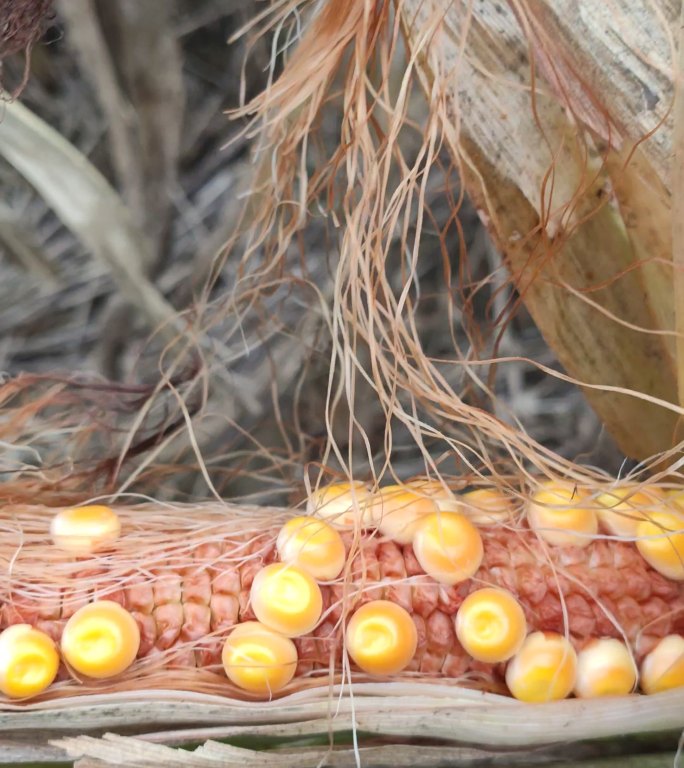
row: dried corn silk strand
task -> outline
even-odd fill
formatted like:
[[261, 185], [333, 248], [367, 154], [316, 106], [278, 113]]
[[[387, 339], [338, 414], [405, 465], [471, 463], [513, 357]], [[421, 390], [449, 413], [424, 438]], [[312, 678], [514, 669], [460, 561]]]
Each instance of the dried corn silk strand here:
[[[234, 625], [256, 619], [249, 593], [256, 574], [279, 559], [276, 542], [283, 525], [293, 514], [282, 510], [204, 505], [200, 507], [142, 506], [116, 509], [123, 525], [121, 537], [93, 555], [77, 556], [51, 545], [48, 532], [55, 510], [37, 507], [13, 508], [11, 518], [0, 531], [0, 629], [24, 622], [48, 634], [58, 644], [68, 618], [93, 600], [113, 600], [131, 613], [141, 632], [138, 659], [128, 670], [109, 680], [93, 681], [75, 674], [62, 664], [57, 681], [42, 695], [49, 698], [95, 691], [174, 688], [250, 699], [251, 695], [228, 680], [221, 664], [221, 648]], [[455, 618], [465, 597], [487, 585], [506, 589], [520, 602], [530, 634], [539, 631], [565, 634], [578, 652], [597, 638], [616, 638], [627, 642], [637, 664], [666, 636], [684, 634], [684, 585], [664, 577], [647, 563], [633, 542], [597, 538], [585, 546], [551, 546], [521, 522], [479, 527], [483, 549], [482, 563], [473, 577], [451, 586], [436, 581], [424, 572], [411, 544], [399, 544], [372, 529], [363, 532], [341, 529], [347, 560], [340, 577], [320, 584], [323, 615], [314, 630], [294, 640], [298, 657], [296, 675], [280, 694], [341, 680], [345, 621], [361, 606], [377, 600], [389, 601], [410, 612], [418, 641], [410, 663], [390, 679], [453, 682], [505, 693], [505, 664], [474, 660], [456, 638]], [[353, 680], [369, 679], [352, 664]]]

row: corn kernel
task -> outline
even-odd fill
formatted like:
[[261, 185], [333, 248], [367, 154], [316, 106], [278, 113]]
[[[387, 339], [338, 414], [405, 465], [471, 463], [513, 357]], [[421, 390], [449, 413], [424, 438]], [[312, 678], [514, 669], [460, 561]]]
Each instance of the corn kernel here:
[[664, 493], [665, 500], [667, 504], [672, 505], [680, 511], [684, 511], [684, 489], [681, 488], [667, 489]]
[[395, 603], [383, 600], [376, 600], [363, 605], [352, 615], [346, 630], [346, 648], [352, 660], [365, 672], [376, 675], [388, 675], [400, 672], [410, 663], [416, 651], [417, 645], [417, 630], [410, 614], [403, 608]]
[[533, 493], [527, 507], [527, 516], [530, 527], [536, 531], [542, 539], [554, 545], [584, 547], [589, 545], [598, 531], [598, 522], [595, 510], [581, 506], [586, 500], [587, 494], [569, 483], [555, 482], [546, 482]]
[[291, 680], [295, 673], [298, 659], [296, 647], [292, 641], [256, 621], [251, 621], [237, 625], [225, 641], [222, 652], [222, 662], [228, 678], [237, 686], [252, 693], [270, 695], [285, 687]]
[[89, 554], [115, 541], [120, 535], [121, 525], [118, 515], [109, 507], [101, 505], [77, 507], [62, 510], [53, 517], [51, 524], [51, 535], [55, 544], [63, 550], [80, 555]]
[[407, 544], [411, 542], [420, 520], [427, 515], [438, 511], [438, 505], [431, 499], [398, 485], [392, 485], [381, 489], [370, 503], [370, 512], [377, 526], [382, 534], [400, 544]]
[[414, 536], [413, 547], [417, 560], [425, 572], [435, 580], [445, 584], [452, 585], [466, 580], [472, 577], [480, 567], [484, 554], [482, 540], [477, 528], [462, 514], [445, 512], [431, 514], [421, 519]]
[[461, 645], [474, 659], [485, 662], [496, 663], [508, 660], [520, 650], [527, 634], [527, 623], [522, 607], [513, 595], [508, 591], [496, 588], [482, 588], [468, 595], [459, 609], [455, 619], [456, 634]]
[[281, 529], [277, 538], [276, 545], [280, 559], [284, 562], [296, 565], [307, 571], [317, 580], [329, 581], [338, 577], [344, 566], [346, 555], [343, 541], [337, 530], [319, 518], [301, 516], [289, 520]]
[[522, 647], [509, 664], [506, 671], [506, 683], [513, 696], [519, 700], [531, 703], [539, 703], [563, 699], [571, 693], [575, 684], [577, 667], [577, 656], [573, 647], [564, 636], [554, 633], [534, 632], [527, 637]]
[[684, 686], [684, 638], [679, 635], [669, 635], [662, 639], [658, 644], [645, 658], [642, 663], [640, 679], [642, 691], [647, 694], [652, 694]]
[[62, 654], [69, 665], [79, 673], [92, 678], [108, 678], [119, 674], [129, 667], [135, 659], [140, 645], [140, 634], [138, 626], [132, 615], [116, 602], [105, 600], [100, 600], [89, 604], [76, 611], [68, 621], [63, 631], [61, 642]]
[[580, 651], [577, 662], [577, 677], [574, 688], [575, 696], [582, 698], [590, 698], [608, 696], [626, 696], [635, 689], [637, 678], [637, 670], [630, 651], [624, 643], [614, 638], [602, 638], [593, 641]]
[[509, 521], [513, 513], [512, 500], [496, 488], [478, 488], [465, 493], [462, 497], [463, 511], [473, 523], [480, 525], [490, 525]]
[[307, 502], [307, 514], [325, 519], [331, 524], [344, 527], [358, 525], [362, 528], [373, 527], [373, 522], [368, 511], [367, 503], [371, 495], [368, 489], [363, 483], [357, 481], [353, 482], [341, 482], [324, 486], [313, 492]]
[[433, 500], [440, 511], [459, 512], [463, 511], [461, 502], [455, 494], [439, 480], [423, 477], [410, 480], [404, 485], [410, 490], [413, 491], [419, 495]]
[[638, 524], [636, 532], [637, 538], [636, 545], [642, 556], [653, 569], [670, 579], [679, 581], [684, 580], [684, 515], [670, 511], [663, 510], [650, 513], [649, 519]]
[[19, 698], [35, 696], [45, 690], [55, 679], [59, 665], [59, 657], [54, 643], [48, 635], [27, 624], [17, 624], [6, 628], [0, 635], [0, 692], [11, 698]]
[[651, 512], [663, 506], [664, 494], [657, 488], [650, 488], [646, 491], [635, 491], [633, 485], [625, 485], [600, 494], [597, 499], [598, 504], [597, 515], [602, 528], [611, 535], [631, 538], [635, 537], [638, 524], [649, 517]]
[[250, 596], [252, 608], [258, 620], [271, 629], [288, 637], [297, 637], [312, 631], [321, 617], [322, 609], [322, 596], [320, 588], [310, 574], [297, 566], [284, 563], [274, 563], [263, 568], [255, 577], [252, 586]]

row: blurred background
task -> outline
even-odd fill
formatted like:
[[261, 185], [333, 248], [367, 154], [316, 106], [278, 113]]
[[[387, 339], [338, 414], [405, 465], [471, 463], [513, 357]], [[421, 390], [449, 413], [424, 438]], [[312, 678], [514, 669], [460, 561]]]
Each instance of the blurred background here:
[[[280, 69], [285, 52], [296, 42], [298, 25], [256, 36], [248, 28], [265, 6], [249, 0], [64, 0], [54, 5], [30, 56], [29, 77], [18, 100], [44, 123], [30, 153], [22, 151], [30, 172], [0, 155], [0, 368], [5, 373], [0, 454], [2, 478], [17, 480], [17, 498], [38, 488], [90, 496], [115, 490], [181, 500], [220, 497], [278, 504], [297, 501], [305, 495], [304, 476], [311, 468], [338, 471], [335, 457], [325, 452], [329, 433], [346, 456], [350, 448], [348, 419], [326, 421], [329, 368], [335, 337], [329, 313], [339, 235], [330, 213], [314, 209], [276, 272], [265, 267], [257, 251], [247, 261], [250, 208], [244, 204], [254, 172], [260, 132], [226, 114], [263, 90]], [[429, 228], [423, 234], [412, 314], [425, 354], [436, 360], [478, 354], [532, 359], [558, 371], [559, 365], [522, 306], [502, 328], [496, 320], [515, 297], [505, 278], [505, 269], [476, 212], [465, 202], [454, 221], [451, 211], [459, 193], [457, 176], [445, 156], [428, 187]], [[616, 473], [624, 460], [577, 389], [520, 359], [489, 371], [497, 405], [481, 404], [559, 454]], [[33, 174], [50, 167], [46, 147], [54, 130], [79, 153], [51, 184], [64, 190], [59, 204], [65, 206], [85, 167], [91, 166], [114, 188], [115, 198], [104, 196], [90, 237], [56, 213]], [[425, 461], [411, 434], [397, 427], [388, 449], [385, 414], [373, 391], [358, 381], [356, 416], [378, 465], [389, 459], [396, 475], [405, 478], [425, 471]], [[324, 155], [339, 143], [340, 101], [330, 97], [316, 135]], [[94, 243], [115, 232], [125, 218], [128, 273]], [[19, 51], [3, 58], [3, 87], [10, 93], [25, 79], [25, 56]], [[177, 310], [193, 342], [179, 347], [158, 321]], [[442, 372], [458, 396], [477, 402], [461, 368], [445, 365]], [[387, 264], [398, 295], [403, 287], [399, 238]], [[423, 446], [450, 472], [456, 472], [438, 439]], [[359, 452], [357, 476], [369, 474], [367, 452]], [[417, 122], [425, 105], [417, 91], [411, 106]], [[408, 158], [414, 149], [407, 134], [403, 149]], [[482, 329], [475, 344], [472, 328]]]

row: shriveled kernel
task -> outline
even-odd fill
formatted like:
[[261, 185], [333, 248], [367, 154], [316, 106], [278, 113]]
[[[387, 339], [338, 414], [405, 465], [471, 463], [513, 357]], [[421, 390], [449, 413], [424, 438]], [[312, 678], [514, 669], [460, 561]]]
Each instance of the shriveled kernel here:
[[662, 510], [651, 513], [648, 520], [643, 521], [638, 524], [636, 532], [636, 545], [642, 556], [651, 567], [667, 578], [677, 581], [684, 581], [684, 515], [672, 511]]
[[438, 507], [434, 500], [398, 485], [393, 485], [381, 489], [370, 502], [371, 515], [381, 533], [400, 544], [407, 544], [411, 542], [421, 519], [427, 515], [438, 511]]
[[62, 510], [53, 517], [51, 524], [51, 536], [55, 545], [64, 550], [76, 554], [89, 554], [112, 543], [119, 537], [121, 530], [121, 525], [119, 517], [110, 507], [102, 505], [89, 505], [91, 506], [76, 507]]
[[11, 698], [20, 698], [36, 696], [46, 689], [55, 679], [59, 665], [59, 657], [53, 640], [46, 634], [27, 624], [18, 624], [6, 628], [0, 635], [0, 692]]
[[271, 629], [288, 637], [296, 637], [304, 635], [314, 629], [320, 619], [322, 611], [322, 594], [319, 586], [309, 573], [298, 566], [285, 563], [274, 563], [265, 567], [255, 576], [250, 593], [251, 606], [258, 620]]
[[647, 694], [652, 694], [684, 686], [684, 638], [679, 635], [669, 635], [662, 639], [654, 649], [645, 657], [641, 667], [640, 682], [642, 690]]
[[458, 639], [463, 647], [474, 659], [485, 662], [496, 663], [507, 661], [520, 650], [527, 634], [527, 625], [524, 613], [520, 604], [510, 592], [496, 588], [484, 588], [471, 593], [464, 601], [459, 609], [455, 619], [455, 628]]
[[563, 699], [571, 693], [576, 682], [577, 666], [577, 655], [571, 644], [564, 636], [554, 633], [534, 632], [527, 637], [520, 650], [509, 663], [506, 672], [506, 683], [512, 695], [519, 700], [532, 703], [539, 703]]
[[328, 581], [338, 577], [344, 566], [346, 554], [344, 544], [339, 532], [326, 522], [318, 518], [301, 516], [292, 519], [283, 525], [277, 538], [276, 546], [280, 559], [284, 562], [294, 564], [309, 572], [316, 580]]
[[346, 648], [352, 660], [365, 672], [375, 675], [387, 675], [401, 672], [411, 661], [417, 649], [417, 630], [410, 614], [403, 608], [395, 603], [383, 600], [376, 600], [363, 605], [352, 615], [346, 630]]
[[140, 634], [138, 626], [132, 615], [116, 602], [105, 600], [101, 600], [89, 604], [76, 611], [64, 627], [61, 642], [62, 654], [69, 665], [77, 672], [92, 678], [108, 678], [119, 674], [128, 668], [136, 658], [140, 643]]
[[420, 477], [410, 480], [405, 484], [407, 488], [424, 497], [427, 497], [434, 501], [440, 511], [462, 512], [462, 504], [459, 498], [442, 482], [438, 480], [425, 477]]
[[362, 528], [371, 527], [373, 522], [368, 511], [368, 502], [371, 495], [364, 483], [355, 481], [356, 482], [340, 482], [321, 487], [313, 492], [307, 502], [307, 515], [321, 517], [334, 525], [345, 527], [358, 525]]
[[416, 530], [413, 542], [414, 551], [419, 564], [429, 576], [442, 583], [452, 585], [466, 580], [472, 577], [481, 565], [484, 553], [482, 539], [476, 527], [464, 516], [458, 513], [438, 512], [422, 518]]
[[509, 521], [513, 514], [513, 507], [511, 499], [505, 494], [495, 488], [476, 488], [462, 495], [463, 512], [473, 522], [479, 525], [491, 525]]
[[296, 647], [291, 640], [256, 621], [250, 621], [239, 625], [234, 629], [225, 641], [222, 652], [222, 663], [228, 678], [237, 686], [252, 693], [270, 695], [282, 689], [291, 681], [295, 673], [298, 659]]
[[542, 539], [554, 545], [584, 547], [590, 544], [598, 531], [598, 521], [595, 510], [591, 508], [587, 493], [569, 483], [551, 481], [543, 484], [532, 495], [527, 506], [527, 517], [530, 527], [536, 531]]
[[608, 696], [623, 696], [632, 692], [636, 686], [637, 678], [636, 666], [628, 647], [622, 642], [614, 638], [601, 638], [591, 642], [579, 652], [577, 663], [577, 677], [574, 688], [575, 696], [582, 698], [590, 698]]
[[639, 523], [648, 518], [653, 511], [663, 507], [664, 493], [656, 487], [638, 491], [630, 484], [613, 488], [597, 497], [597, 514], [600, 525], [608, 533], [615, 536], [634, 537]]

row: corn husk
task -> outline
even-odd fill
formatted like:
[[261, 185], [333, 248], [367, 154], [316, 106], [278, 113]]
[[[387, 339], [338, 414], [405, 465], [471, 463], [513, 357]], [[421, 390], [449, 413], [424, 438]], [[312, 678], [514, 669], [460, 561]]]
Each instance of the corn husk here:
[[443, 94], [451, 123], [444, 130], [467, 187], [507, 260], [516, 289], [568, 373], [580, 383], [599, 416], [627, 455], [641, 459], [671, 448], [679, 440], [677, 404], [683, 369], [674, 342], [675, 316], [672, 259], [672, 182], [670, 174], [673, 127], [673, 43], [678, 4], [667, 0], [646, 4], [594, 1], [546, 3], [401, 0], [399, 6], [407, 39], [426, 87]]
[[[226, 746], [208, 748], [207, 744], [221, 739], [286, 748], [292, 740], [319, 742], [311, 751], [312, 765], [326, 752], [328, 740], [349, 753], [350, 733], [356, 729], [359, 747], [372, 749], [363, 765], [387, 765], [388, 754], [372, 751], [381, 742], [396, 743], [396, 754], [405, 756], [399, 764], [440, 765], [457, 756], [481, 765], [495, 753], [501, 758], [517, 756], [523, 764], [548, 762], [554, 755], [568, 755], [568, 743], [649, 734], [666, 734], [680, 729], [684, 723], [684, 691], [601, 700], [570, 700], [542, 705], [526, 705], [507, 698], [453, 686], [412, 683], [354, 684], [353, 693], [337, 686], [304, 691], [273, 702], [248, 704], [211, 695], [166, 691], [147, 691], [142, 694], [119, 693], [87, 696], [67, 700], [6, 706], [0, 712], [0, 742], [18, 758], [53, 759], [58, 757], [107, 759], [123, 748], [117, 736], [100, 738], [101, 733], [138, 734], [121, 754], [127, 766], [136, 760], [171, 759], [172, 752], [161, 748], [192, 744], [206, 745], [197, 751], [200, 758], [208, 751], [222, 752], [228, 766], [241, 760], [248, 765], [267, 764], [259, 750]], [[413, 738], [434, 742], [435, 747], [420, 755], [408, 744]], [[293, 754], [280, 765], [300, 765]], [[600, 743], [588, 751], [601, 754]]]

